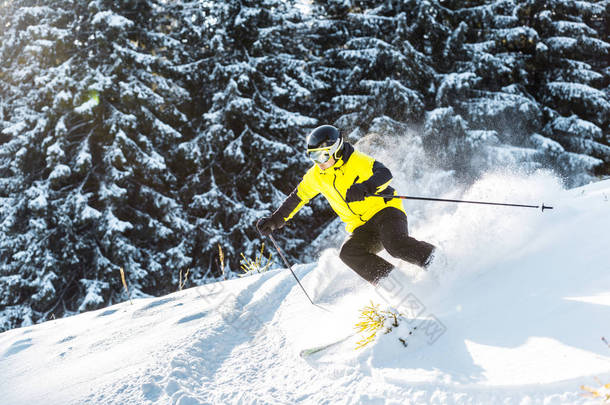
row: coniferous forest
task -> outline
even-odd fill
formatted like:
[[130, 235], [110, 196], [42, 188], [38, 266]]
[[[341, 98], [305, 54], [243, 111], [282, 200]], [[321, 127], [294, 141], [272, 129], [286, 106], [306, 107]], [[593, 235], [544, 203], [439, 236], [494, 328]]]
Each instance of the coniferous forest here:
[[[466, 184], [492, 166], [510, 164], [531, 170], [548, 169], [558, 174], [569, 188], [610, 175], [610, 108], [609, 27], [610, 1], [540, 0], [336, 0], [317, 1], [252, 0], [123, 0], [7, 0], [0, 4], [0, 265], [0, 331], [104, 306], [127, 299], [118, 275], [123, 267], [133, 296], [160, 295], [175, 291], [181, 277], [189, 271], [189, 287], [239, 273], [240, 256], [254, 257], [264, 241], [254, 227], [258, 218], [273, 211], [295, 186], [310, 163], [304, 153], [304, 137], [312, 128], [330, 122], [354, 143], [369, 133], [414, 139], [440, 170], [449, 170]], [[317, 198], [276, 237], [293, 260], [304, 261], [306, 248], [335, 217], [323, 198]]]

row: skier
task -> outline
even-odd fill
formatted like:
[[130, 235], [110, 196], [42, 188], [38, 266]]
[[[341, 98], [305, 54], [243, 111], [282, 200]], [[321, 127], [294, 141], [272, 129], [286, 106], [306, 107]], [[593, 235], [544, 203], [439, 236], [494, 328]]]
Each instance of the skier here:
[[348, 142], [344, 142], [337, 128], [330, 125], [322, 125], [311, 132], [307, 137], [307, 154], [315, 164], [307, 171], [302, 180], [294, 190], [271, 216], [259, 219], [257, 226], [261, 233], [266, 236], [281, 228], [310, 200], [321, 192], [326, 197], [332, 208], [346, 225], [348, 236], [341, 247], [340, 254], [341, 260], [368, 282], [376, 286], [393, 271], [394, 266], [376, 254], [384, 248], [392, 256], [416, 265], [425, 269], [429, 267], [436, 253], [436, 248], [432, 244], [409, 237], [407, 217], [401, 200], [377, 197], [371, 195], [382, 191], [386, 194], [396, 195], [396, 191], [389, 185], [392, 178], [391, 171], [378, 161], [357, 150]]

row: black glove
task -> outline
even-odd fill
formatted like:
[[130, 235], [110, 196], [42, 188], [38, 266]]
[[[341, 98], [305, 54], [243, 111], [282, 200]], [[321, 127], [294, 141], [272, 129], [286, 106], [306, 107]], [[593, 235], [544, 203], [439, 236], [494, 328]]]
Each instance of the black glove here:
[[346, 195], [346, 202], [349, 203], [364, 200], [367, 195], [372, 194], [367, 184], [365, 182], [361, 183], [355, 183], [347, 190]]
[[260, 219], [257, 223], [257, 227], [260, 232], [263, 236], [268, 236], [274, 231], [283, 227], [286, 221], [280, 216], [282, 215], [274, 214], [269, 217], [264, 217]]

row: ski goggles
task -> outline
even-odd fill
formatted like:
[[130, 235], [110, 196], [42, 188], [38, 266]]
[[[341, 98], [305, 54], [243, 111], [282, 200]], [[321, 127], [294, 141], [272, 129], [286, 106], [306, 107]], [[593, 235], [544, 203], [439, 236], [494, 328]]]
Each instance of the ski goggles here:
[[311, 149], [307, 150], [308, 157], [315, 163], [319, 164], [323, 164], [325, 163], [330, 159], [331, 155], [331, 147], [326, 147], [328, 148], [323, 148]]
[[337, 151], [342, 145], [342, 140], [340, 137], [333, 145], [326, 147], [310, 149], [307, 149], [307, 153], [309, 158], [315, 163], [319, 164], [323, 164], [329, 161], [330, 159]]

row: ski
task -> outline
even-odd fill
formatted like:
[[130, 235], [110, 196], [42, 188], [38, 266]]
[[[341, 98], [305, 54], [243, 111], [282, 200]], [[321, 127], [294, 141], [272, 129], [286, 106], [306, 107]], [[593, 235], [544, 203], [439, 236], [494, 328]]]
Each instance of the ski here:
[[[357, 334], [356, 332], [345, 337], [330, 343], [325, 344], [311, 348], [300, 350], [300, 357], [305, 358], [312, 355], [326, 350], [330, 348], [340, 344], [348, 340]], [[403, 346], [407, 348], [411, 342], [411, 338], [413, 337], [416, 330], [417, 330], [417, 325], [408, 331], [408, 335], [404, 337], [398, 337], [398, 339]]]
[[303, 357], [307, 357], [320, 352], [337, 345], [342, 343], [346, 341], [352, 337], [355, 336], [355, 332], [339, 340], [326, 344], [307, 349], [304, 349], [300, 351], [300, 356]]

